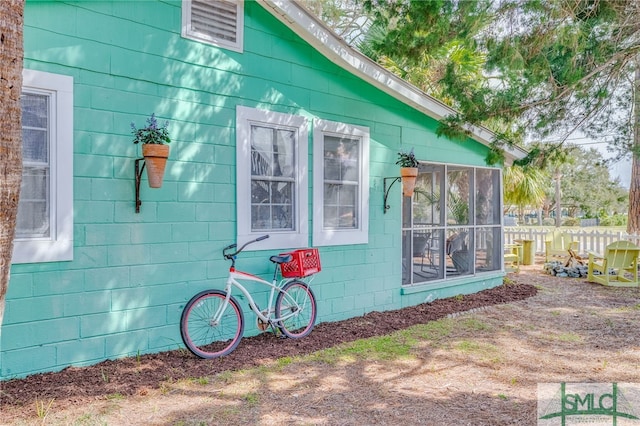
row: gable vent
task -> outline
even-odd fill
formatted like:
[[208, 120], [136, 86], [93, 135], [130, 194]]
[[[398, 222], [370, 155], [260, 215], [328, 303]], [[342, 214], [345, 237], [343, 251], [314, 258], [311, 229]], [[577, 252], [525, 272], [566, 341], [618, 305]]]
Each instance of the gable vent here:
[[216, 39], [226, 40], [234, 44], [237, 40], [237, 4], [234, 2], [223, 0], [205, 1], [207, 0], [193, 0], [192, 7], [192, 17], [191, 15], [192, 28], [197, 31]]
[[183, 36], [196, 39], [205, 42], [239, 51], [242, 50], [243, 0], [183, 0]]

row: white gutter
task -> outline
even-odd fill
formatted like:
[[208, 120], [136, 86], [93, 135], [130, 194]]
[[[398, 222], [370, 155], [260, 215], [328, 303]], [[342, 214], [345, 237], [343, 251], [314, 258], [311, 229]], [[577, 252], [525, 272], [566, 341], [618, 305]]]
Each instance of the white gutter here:
[[[450, 115], [455, 114], [455, 110], [423, 92], [417, 88], [376, 63], [349, 45], [304, 8], [289, 0], [257, 0], [264, 8], [331, 61], [342, 68], [359, 77], [400, 101], [439, 121]], [[471, 133], [473, 138], [484, 145], [489, 146], [495, 135], [489, 130], [483, 127], [469, 125], [468, 129]], [[526, 156], [526, 151], [519, 147], [506, 147], [505, 152], [508, 163]]]

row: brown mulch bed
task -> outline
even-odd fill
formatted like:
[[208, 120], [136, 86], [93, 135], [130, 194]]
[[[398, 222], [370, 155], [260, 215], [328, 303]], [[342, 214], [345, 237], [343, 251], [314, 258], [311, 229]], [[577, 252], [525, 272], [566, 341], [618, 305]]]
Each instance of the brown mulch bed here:
[[163, 382], [191, 378], [210, 376], [224, 371], [250, 368], [281, 357], [303, 355], [343, 343], [369, 337], [388, 334], [394, 331], [446, 317], [450, 314], [525, 299], [536, 294], [536, 287], [528, 284], [514, 284], [500, 286], [473, 294], [438, 300], [420, 305], [387, 312], [372, 312], [362, 316], [337, 322], [318, 324], [309, 336], [299, 340], [277, 338], [271, 332], [244, 339], [233, 353], [225, 357], [212, 360], [201, 360], [185, 350], [178, 350], [117, 360], [110, 360], [88, 367], [71, 367], [60, 372], [33, 375], [26, 378], [0, 382], [0, 405], [23, 406], [55, 399], [58, 405], [64, 401], [68, 404], [76, 405], [86, 401], [101, 399], [114, 394], [128, 395], [145, 394], [148, 389], [158, 389]]

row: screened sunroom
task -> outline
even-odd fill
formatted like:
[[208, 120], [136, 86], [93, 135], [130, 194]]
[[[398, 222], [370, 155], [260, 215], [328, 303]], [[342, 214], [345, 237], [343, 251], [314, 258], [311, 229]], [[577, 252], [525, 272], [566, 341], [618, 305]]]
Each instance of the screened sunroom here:
[[449, 280], [501, 269], [502, 246], [501, 229], [501, 174], [500, 169], [429, 163], [421, 163], [413, 197], [403, 197], [402, 216], [403, 245], [402, 256], [403, 271], [402, 278], [403, 285], [410, 285]]

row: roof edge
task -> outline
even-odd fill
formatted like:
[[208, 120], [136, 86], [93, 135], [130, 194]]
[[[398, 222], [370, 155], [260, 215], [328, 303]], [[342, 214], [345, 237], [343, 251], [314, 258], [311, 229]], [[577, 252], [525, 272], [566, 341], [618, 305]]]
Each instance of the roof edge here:
[[[425, 93], [418, 88], [389, 71], [349, 45], [322, 22], [304, 8], [289, 0], [257, 0], [265, 9], [331, 61], [344, 69], [368, 82], [384, 92], [430, 117], [439, 121], [457, 112], [455, 110]], [[493, 132], [483, 127], [470, 125], [467, 129], [471, 132], [473, 138], [484, 145], [489, 146], [496, 136]], [[527, 154], [525, 150], [519, 147], [510, 147], [504, 150], [509, 164], [516, 159], [524, 158]]]

